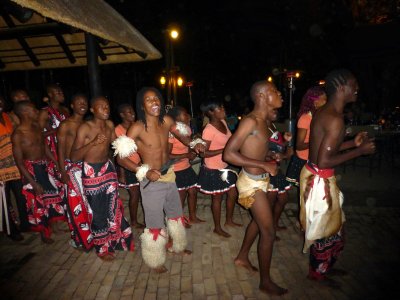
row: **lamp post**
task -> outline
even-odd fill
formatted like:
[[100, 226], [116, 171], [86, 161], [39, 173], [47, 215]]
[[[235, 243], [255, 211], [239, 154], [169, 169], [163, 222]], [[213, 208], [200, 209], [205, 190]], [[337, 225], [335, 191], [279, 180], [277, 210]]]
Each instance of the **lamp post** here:
[[[294, 86], [293, 81], [294, 83], [294, 78], [299, 78], [300, 76], [300, 72], [296, 71], [289, 71], [286, 73], [287, 81], [288, 79], [289, 97], [289, 132], [294, 136], [295, 130], [295, 126], [296, 122], [293, 118], [293, 100]], [[289, 143], [290, 146], [293, 146], [294, 137], [292, 139]]]
[[[167, 89], [167, 103], [173, 105], [176, 100], [177, 96], [176, 87], [175, 77], [176, 69], [174, 60], [173, 41], [178, 39], [179, 35], [179, 30], [170, 28], [166, 30], [166, 46], [165, 50], [166, 68], [166, 82], [165, 82]], [[174, 98], [172, 98], [172, 93]]]

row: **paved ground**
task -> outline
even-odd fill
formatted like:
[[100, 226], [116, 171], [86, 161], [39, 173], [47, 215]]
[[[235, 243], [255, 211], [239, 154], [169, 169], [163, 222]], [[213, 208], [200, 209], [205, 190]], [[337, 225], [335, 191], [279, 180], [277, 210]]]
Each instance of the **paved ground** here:
[[[96, 257], [95, 253], [82, 253], [70, 247], [67, 233], [58, 233], [53, 236], [56, 241], [53, 245], [43, 245], [37, 233], [24, 233], [25, 240], [19, 243], [13, 242], [4, 236], [0, 236], [0, 299], [217, 299], [270, 299], [258, 291], [258, 275], [251, 275], [244, 270], [236, 267], [232, 262], [239, 249], [245, 228], [227, 229], [233, 236], [229, 240], [212, 234], [212, 219], [210, 209], [210, 202], [207, 197], [201, 197], [198, 206], [199, 216], [207, 220], [207, 224], [195, 225], [188, 230], [189, 246], [194, 255], [185, 257], [169, 255], [166, 265], [170, 272], [160, 275], [152, 272], [142, 262], [138, 240], [139, 233], [135, 231], [136, 252], [119, 252], [114, 262], [104, 262]], [[279, 234], [282, 241], [275, 243], [271, 273], [276, 282], [290, 290], [282, 299], [380, 299], [391, 294], [393, 299], [400, 298], [400, 283], [398, 273], [400, 266], [400, 214], [398, 190], [394, 181], [398, 182], [399, 172], [377, 175], [371, 179], [357, 168], [354, 172], [350, 167], [342, 177], [341, 181], [349, 193], [356, 195], [359, 188], [351, 185], [351, 180], [365, 183], [356, 206], [349, 198], [345, 209], [347, 218], [345, 251], [336, 266], [349, 271], [349, 275], [338, 279], [342, 287], [336, 290], [318, 285], [306, 279], [308, 256], [301, 253], [302, 245], [302, 237], [295, 227], [297, 206], [295, 202], [295, 191], [291, 191], [291, 200], [282, 217], [282, 222], [288, 226], [288, 230]], [[247, 224], [249, 220], [248, 212], [236, 206], [235, 219]], [[381, 195], [386, 195], [396, 193], [397, 198], [384, 199], [386, 205], [380, 205]], [[252, 263], [257, 264], [256, 248], [254, 244], [251, 253]], [[393, 190], [388, 188], [383, 178], [393, 182]], [[370, 181], [375, 183], [375, 189], [371, 189]]]

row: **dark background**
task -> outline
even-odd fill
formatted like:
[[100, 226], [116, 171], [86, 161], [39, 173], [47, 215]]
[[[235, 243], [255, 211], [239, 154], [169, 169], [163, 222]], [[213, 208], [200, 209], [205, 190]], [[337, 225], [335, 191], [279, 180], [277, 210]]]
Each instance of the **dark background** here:
[[[248, 92], [252, 83], [258, 80], [265, 79], [275, 71], [292, 70], [301, 70], [301, 78], [295, 81], [294, 106], [296, 110], [306, 89], [323, 79], [327, 72], [338, 67], [350, 68], [359, 80], [360, 89], [358, 109], [375, 113], [391, 109], [399, 105], [400, 99], [398, 88], [400, 84], [400, 28], [399, 23], [400, 1], [396, 0], [357, 1], [334, 0], [330, 1], [316, 0], [241, 1], [145, 1], [107, 0], [110, 4], [136, 28], [163, 54], [165, 50], [165, 29], [174, 24], [180, 29], [180, 38], [174, 44], [175, 62], [185, 80], [195, 82], [192, 89], [195, 112], [202, 100], [212, 96], [220, 98], [230, 110], [241, 114], [249, 103]], [[103, 92], [108, 96], [114, 109], [119, 103], [134, 101], [137, 90], [144, 86], [155, 86], [161, 89], [159, 79], [165, 67], [165, 58], [155, 61], [100, 66]], [[1, 73], [3, 94], [16, 87], [26, 87], [34, 100], [40, 105], [40, 100], [44, 93], [44, 85], [49, 82], [59, 82], [65, 91], [67, 98], [77, 91], [89, 91], [86, 68], [77, 68]], [[284, 99], [288, 99], [286, 74], [273, 75], [274, 82], [282, 92]], [[178, 90], [178, 104], [188, 107], [188, 89], [184, 86]], [[286, 101], [280, 117], [287, 118], [288, 102]]]

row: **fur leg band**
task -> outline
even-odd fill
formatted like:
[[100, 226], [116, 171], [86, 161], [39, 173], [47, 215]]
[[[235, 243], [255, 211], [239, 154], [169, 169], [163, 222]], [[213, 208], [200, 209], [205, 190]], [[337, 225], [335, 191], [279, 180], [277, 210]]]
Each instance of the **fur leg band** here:
[[140, 237], [141, 243], [142, 256], [143, 260], [149, 267], [154, 269], [163, 266], [166, 260], [166, 253], [165, 246], [168, 240], [168, 237], [166, 233], [165, 229], [148, 229], [146, 228]]
[[184, 226], [185, 220], [186, 219], [182, 216], [183, 217], [179, 217], [167, 220], [167, 225], [169, 233], [173, 241], [172, 250], [174, 252], [179, 253], [185, 250], [187, 243], [186, 231]]

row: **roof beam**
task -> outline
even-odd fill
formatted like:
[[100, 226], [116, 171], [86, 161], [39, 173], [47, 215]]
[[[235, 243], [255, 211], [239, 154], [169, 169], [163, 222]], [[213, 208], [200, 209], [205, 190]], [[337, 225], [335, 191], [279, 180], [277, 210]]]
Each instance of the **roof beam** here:
[[4, 29], [0, 29], [0, 40], [7, 40], [16, 39], [19, 37], [28, 37], [41, 35], [52, 34], [69, 34], [75, 32], [70, 28], [61, 25], [55, 22], [45, 23], [40, 24], [28, 25], [15, 26], [10, 28]]
[[62, 35], [57, 33], [55, 36], [60, 45], [64, 51], [67, 57], [71, 64], [73, 64], [77, 61], [76, 60], [74, 56], [69, 48]]
[[[17, 39], [19, 43], [24, 50], [27, 54], [35, 66], [39, 66], [40, 65], [40, 61], [37, 58], [33, 52], [30, 48], [26, 41], [23, 37], [19, 36]], [[1, 14], [8, 27], [13, 28], [17, 27], [16, 26], [9, 15], [2, 9], [1, 10]]]

